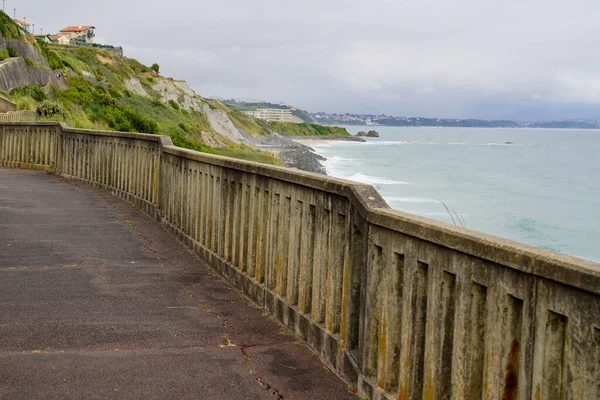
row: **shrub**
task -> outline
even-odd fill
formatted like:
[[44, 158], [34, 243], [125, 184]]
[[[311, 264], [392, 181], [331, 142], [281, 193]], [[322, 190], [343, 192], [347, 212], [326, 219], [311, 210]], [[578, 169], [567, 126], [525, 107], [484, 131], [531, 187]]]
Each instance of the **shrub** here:
[[188, 128], [184, 123], [179, 123], [178, 125], [184, 132], [188, 133], [189, 129]]
[[30, 58], [26, 57], [24, 59], [24, 63], [28, 66], [34, 66], [34, 63]]
[[119, 99], [123, 98], [123, 94], [119, 92], [119, 91], [115, 89], [111, 86], [108, 90], [111, 97], [115, 99]]
[[0, 32], [4, 38], [11, 38], [18, 39], [22, 37], [22, 33], [17, 25], [6, 13], [2, 12], [0, 15]]
[[56, 103], [52, 101], [48, 100], [44, 100], [37, 106], [36, 111], [40, 116], [44, 117], [48, 117], [56, 115], [63, 116], [65, 115], [61, 107]]
[[1, 51], [0, 49], [0, 61], [3, 61], [9, 58], [9, 55], [7, 50], [6, 49], [2, 49]]
[[178, 103], [171, 99], [168, 102], [171, 107], [176, 110], [180, 110], [180, 107]]
[[28, 96], [34, 99], [35, 101], [40, 102], [49, 98], [40, 86], [34, 85], [33, 84], [22, 87], [14, 89], [10, 92], [11, 96], [20, 97], [24, 97]]
[[156, 72], [159, 73], [160, 67], [157, 63], [154, 63], [150, 68]]
[[6, 49], [8, 52], [9, 57], [18, 57], [19, 55], [17, 51], [13, 48], [11, 46], [7, 46]]
[[55, 51], [49, 51], [47, 57], [45, 57], [49, 60], [50, 68], [54, 70], [59, 69], [61, 69], [65, 67], [65, 63], [63, 62]]

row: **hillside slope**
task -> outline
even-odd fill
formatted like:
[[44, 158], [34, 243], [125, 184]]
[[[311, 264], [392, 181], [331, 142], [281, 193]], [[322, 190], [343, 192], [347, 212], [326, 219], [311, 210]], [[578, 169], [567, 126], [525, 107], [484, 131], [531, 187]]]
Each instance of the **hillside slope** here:
[[[8, 16], [0, 10], [0, 95], [16, 103], [20, 110], [37, 110], [44, 120], [63, 121], [75, 127], [161, 134], [170, 136], [176, 145], [205, 152], [269, 163], [279, 163], [272, 153], [259, 151], [255, 137], [290, 134], [304, 128], [276, 124], [251, 118], [239, 111], [220, 102], [203, 98], [194, 92], [185, 81], [179, 81], [159, 75], [136, 60], [119, 57], [108, 51], [96, 48], [56, 45], [37, 42], [29, 35], [23, 34]], [[322, 134], [319, 130], [310, 129], [311, 134]], [[327, 134], [348, 134], [344, 132], [332, 133], [327, 130]]]

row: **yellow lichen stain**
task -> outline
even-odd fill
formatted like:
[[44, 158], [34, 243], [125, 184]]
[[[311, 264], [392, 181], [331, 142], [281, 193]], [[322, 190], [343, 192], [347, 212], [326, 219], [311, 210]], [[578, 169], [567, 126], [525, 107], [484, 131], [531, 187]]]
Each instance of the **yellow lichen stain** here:
[[428, 374], [427, 377], [425, 384], [424, 383], [423, 398], [425, 400], [433, 400], [435, 397], [433, 391], [433, 387], [430, 374]]
[[219, 345], [220, 348], [233, 347], [237, 347], [237, 345], [232, 342], [228, 336], [229, 335], [224, 335], [224, 337], [227, 342], [227, 344], [221, 345]]
[[348, 267], [347, 262], [344, 265], [343, 280], [343, 284], [341, 304], [342, 304], [341, 314], [340, 331], [341, 329], [340, 336], [342, 341], [345, 341], [347, 338], [347, 313], [348, 279]]
[[541, 398], [540, 389], [539, 383], [536, 387], [535, 399], [538, 400], [542, 399]]
[[132, 220], [126, 219], [125, 221], [127, 225], [131, 226], [133, 225], [133, 221]]
[[[483, 394], [488, 393], [489, 383], [488, 368], [485, 368], [484, 372], [483, 385]], [[491, 355], [489, 351], [486, 351], [485, 358], [485, 365], [487, 366], [491, 356], [493, 355], [493, 350]]]
[[401, 400], [408, 400], [408, 387], [405, 385], [401, 385], [398, 392], [398, 399]]
[[32, 352], [30, 353], [35, 354], [41, 354], [41, 350], [32, 350]]
[[378, 369], [380, 373], [379, 374], [378, 387], [383, 389], [385, 384], [385, 378], [386, 358], [387, 354], [386, 350], [387, 342], [386, 343], [387, 335], [387, 319], [384, 312], [382, 320], [379, 338], [379, 361], [381, 366]]

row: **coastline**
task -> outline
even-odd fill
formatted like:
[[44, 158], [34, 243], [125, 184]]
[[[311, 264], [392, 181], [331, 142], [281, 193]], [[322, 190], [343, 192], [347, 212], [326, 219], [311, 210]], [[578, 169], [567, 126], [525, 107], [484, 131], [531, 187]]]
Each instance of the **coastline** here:
[[270, 136], [260, 138], [257, 147], [261, 150], [270, 152], [277, 156], [285, 167], [294, 168], [323, 175], [327, 175], [326, 170], [323, 163], [326, 159], [316, 153], [310, 144], [331, 142], [338, 141], [347, 141], [366, 142], [363, 138], [351, 136]]

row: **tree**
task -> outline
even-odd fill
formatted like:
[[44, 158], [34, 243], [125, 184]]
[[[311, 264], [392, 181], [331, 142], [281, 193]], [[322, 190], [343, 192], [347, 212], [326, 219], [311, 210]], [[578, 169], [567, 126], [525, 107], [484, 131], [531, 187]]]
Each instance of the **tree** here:
[[158, 74], [160, 67], [157, 63], [153, 63], [155, 64], [152, 64], [151, 69], [157, 72]]

